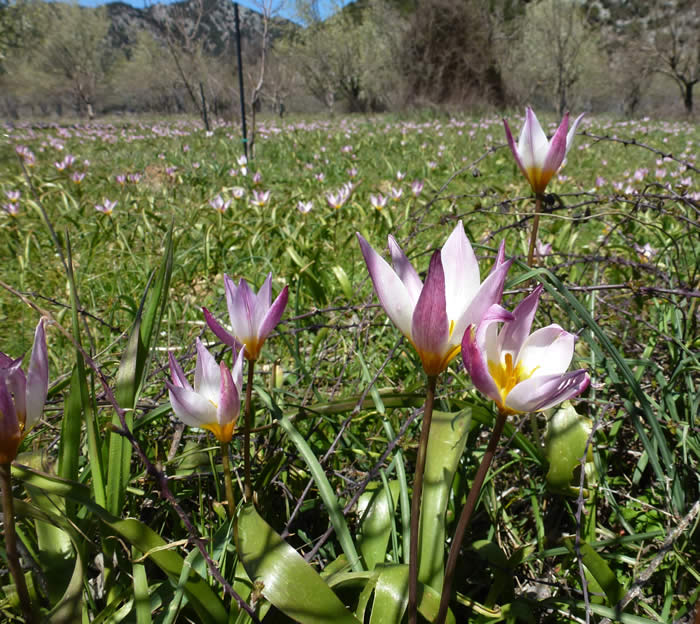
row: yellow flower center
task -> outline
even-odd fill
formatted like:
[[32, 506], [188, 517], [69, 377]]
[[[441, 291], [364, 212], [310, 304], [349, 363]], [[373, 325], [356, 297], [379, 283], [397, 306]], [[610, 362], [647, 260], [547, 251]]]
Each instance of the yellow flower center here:
[[216, 437], [219, 442], [230, 442], [232, 438], [236, 422], [232, 421], [224, 424], [214, 423], [210, 423], [202, 426], [208, 430]]
[[536, 367], [529, 371], [525, 370], [520, 362], [514, 366], [513, 361], [513, 357], [511, 353], [506, 353], [504, 362], [497, 363], [490, 361], [488, 363], [489, 372], [495, 383], [498, 388], [501, 399], [500, 406], [502, 409], [506, 409], [506, 397], [517, 384], [531, 377], [539, 367]]

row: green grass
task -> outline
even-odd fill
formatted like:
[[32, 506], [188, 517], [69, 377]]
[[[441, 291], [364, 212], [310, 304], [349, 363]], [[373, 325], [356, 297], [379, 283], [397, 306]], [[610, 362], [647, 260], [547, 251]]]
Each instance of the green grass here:
[[[229, 530], [215, 444], [204, 433], [188, 430], [173, 456], [169, 452], [175, 429], [165, 384], [168, 350], [189, 361], [184, 370], [192, 371], [194, 338], [216, 344], [201, 315], [201, 305], [226, 320], [222, 274], [260, 286], [268, 272], [273, 273], [273, 295], [289, 284], [290, 296], [284, 319], [263, 350], [256, 381], [272, 403], [255, 398], [258, 433], [253, 468], [261, 517], [304, 554], [327, 529], [329, 520], [313, 471], [272, 416], [276, 408], [288, 415], [327, 475], [322, 497], [337, 497], [336, 515], [351, 498], [390, 442], [384, 420], [397, 432], [421, 401], [424, 382], [417, 357], [376, 304], [354, 232], [360, 231], [378, 251], [392, 232], [421, 273], [460, 219], [487, 273], [502, 238], [508, 255], [522, 261], [526, 253], [534, 201], [506, 146], [500, 118], [419, 120], [380, 117], [264, 123], [247, 176], [229, 174], [242, 151], [236, 128], [221, 125], [209, 137], [194, 123], [164, 121], [83, 127], [13, 128], [0, 151], [0, 204], [9, 190], [22, 191], [16, 216], [0, 211], [1, 280], [24, 297], [0, 289], [0, 349], [16, 358], [30, 348], [38, 314], [26, 304], [30, 301], [72, 332], [69, 282], [39, 208], [43, 207], [65, 253], [69, 240], [78, 299], [81, 340], [112, 387], [151, 274], [161, 268], [172, 223], [173, 267], [166, 306], [133, 414], [135, 436], [148, 459], [168, 472], [171, 490], [238, 593], [251, 593], [239, 576], [236, 547], [217, 542]], [[626, 595], [639, 581], [642, 593], [625, 606], [626, 621], [675, 621], [698, 599], [697, 469], [700, 456], [698, 321], [699, 258], [697, 146], [700, 130], [687, 122], [588, 120], [578, 138], [558, 179], [552, 182], [539, 238], [553, 247], [534, 277], [520, 261], [510, 271], [505, 304], [511, 310], [538, 279], [547, 285], [535, 326], [556, 322], [580, 335], [574, 363], [589, 369], [594, 385], [575, 405], [594, 425], [595, 488], [579, 501], [578, 471], [569, 495], [547, 489], [547, 467], [527, 422], [512, 416], [467, 539], [456, 590], [483, 606], [458, 612], [458, 621], [490, 621], [485, 613], [498, 607], [513, 621], [533, 611], [536, 621], [566, 621], [565, 613], [585, 614], [580, 565], [563, 538], [577, 534], [595, 549]], [[161, 621], [177, 590], [181, 563], [132, 565], [129, 551], [115, 545], [114, 527], [78, 508], [71, 519], [79, 526], [89, 578], [98, 575], [91, 562], [98, 551], [110, 555], [104, 596], [83, 591], [81, 607], [91, 618], [124, 608], [151, 586], [153, 621]], [[448, 536], [482, 454], [493, 408], [475, 392], [457, 359], [438, 385], [439, 410], [454, 413], [467, 404], [484, 407], [472, 421], [448, 507]], [[48, 327], [51, 390], [43, 424], [30, 433], [18, 462], [47, 467], [54, 463], [76, 349], [65, 336]], [[139, 518], [169, 543], [185, 539], [187, 531], [134, 454], [121, 518]], [[114, 412], [89, 369], [86, 382], [96, 417], [97, 451], [107, 466], [107, 441]], [[94, 462], [88, 462], [88, 431], [84, 426], [77, 442], [78, 480], [93, 488]], [[592, 606], [603, 617], [615, 604], [590, 568], [586, 575]], [[350, 168], [357, 168], [352, 197], [338, 211], [327, 205], [325, 195], [347, 182]], [[419, 430], [415, 421], [399, 444], [411, 483]], [[320, 571], [343, 552], [335, 534], [321, 546], [314, 561]], [[238, 185], [247, 192], [221, 215], [208, 204], [219, 193], [227, 200]], [[38, 548], [37, 532], [29, 515], [18, 524], [29, 552]], [[387, 561], [401, 548], [401, 511], [396, 507]], [[369, 194], [389, 194], [392, 187], [403, 189], [403, 197], [376, 211]], [[24, 176], [14, 146], [27, 145], [38, 159]], [[260, 209], [247, 202], [253, 189], [271, 190], [271, 203]], [[376, 391], [348, 418], [374, 375]], [[68, 171], [58, 171], [53, 164], [69, 153], [77, 159]], [[111, 216], [94, 210], [106, 198], [119, 201]], [[409, 184], [418, 178], [426, 183], [421, 196], [413, 198]], [[363, 522], [351, 510], [346, 519], [353, 535]], [[140, 181], [118, 184], [114, 176], [139, 172]], [[577, 508], [584, 500], [589, 521], [576, 525]], [[125, 621], [148, 621], [142, 604]], [[347, 587], [338, 593], [354, 607], [358, 598]], [[398, 478], [390, 453], [384, 479]], [[297, 202], [313, 200], [313, 210], [302, 215]], [[76, 170], [88, 174], [78, 185], [69, 177]], [[215, 592], [229, 605], [218, 583], [207, 577]], [[183, 604], [179, 622], [196, 612]], [[479, 546], [486, 539], [505, 556]], [[0, 599], [3, 614], [19, 613]], [[135, 550], [156, 542], [130, 541]], [[239, 459], [240, 441], [234, 438], [234, 461]], [[310, 489], [288, 522], [308, 483]], [[321, 460], [338, 436], [334, 453]], [[177, 545], [184, 557], [194, 547]], [[52, 563], [39, 561], [48, 576]]]

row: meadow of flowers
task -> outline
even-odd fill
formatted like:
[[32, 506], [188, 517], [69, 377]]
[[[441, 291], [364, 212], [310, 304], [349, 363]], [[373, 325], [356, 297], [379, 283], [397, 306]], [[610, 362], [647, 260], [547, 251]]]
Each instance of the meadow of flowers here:
[[0, 610], [3, 621], [98, 622], [512, 622], [686, 622], [699, 599], [700, 445], [699, 352], [700, 249], [697, 126], [687, 122], [546, 119], [543, 135], [530, 111], [501, 118], [358, 117], [328, 120], [266, 120], [258, 125], [255, 152], [246, 159], [237, 127], [220, 121], [211, 132], [188, 120], [4, 126], [0, 152], [0, 451], [5, 539], [0, 568]]

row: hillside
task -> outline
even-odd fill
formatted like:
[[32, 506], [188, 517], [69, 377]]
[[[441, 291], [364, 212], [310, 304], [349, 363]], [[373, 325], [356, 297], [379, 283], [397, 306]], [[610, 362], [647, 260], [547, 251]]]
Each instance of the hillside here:
[[[147, 31], [160, 41], [164, 40], [168, 29], [201, 43], [205, 52], [211, 55], [217, 56], [232, 49], [235, 33], [233, 3], [228, 0], [187, 0], [170, 4], [156, 3], [145, 9], [140, 9], [121, 2], [113, 2], [106, 5], [107, 12], [111, 21], [109, 35], [112, 45], [118, 48], [128, 47], [135, 42], [136, 34], [140, 31]], [[261, 13], [243, 6], [239, 6], [241, 37], [247, 43], [256, 43], [260, 40], [263, 27], [263, 17]], [[270, 24], [270, 36], [273, 40], [281, 35], [288, 28], [298, 28], [296, 24], [286, 19], [273, 17]]]

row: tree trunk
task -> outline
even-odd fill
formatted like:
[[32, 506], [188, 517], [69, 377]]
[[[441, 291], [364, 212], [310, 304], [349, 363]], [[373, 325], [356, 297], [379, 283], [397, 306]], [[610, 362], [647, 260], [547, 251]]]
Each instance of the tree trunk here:
[[693, 111], [693, 92], [694, 82], [688, 82], [684, 84], [684, 104], [687, 114], [691, 115]]

